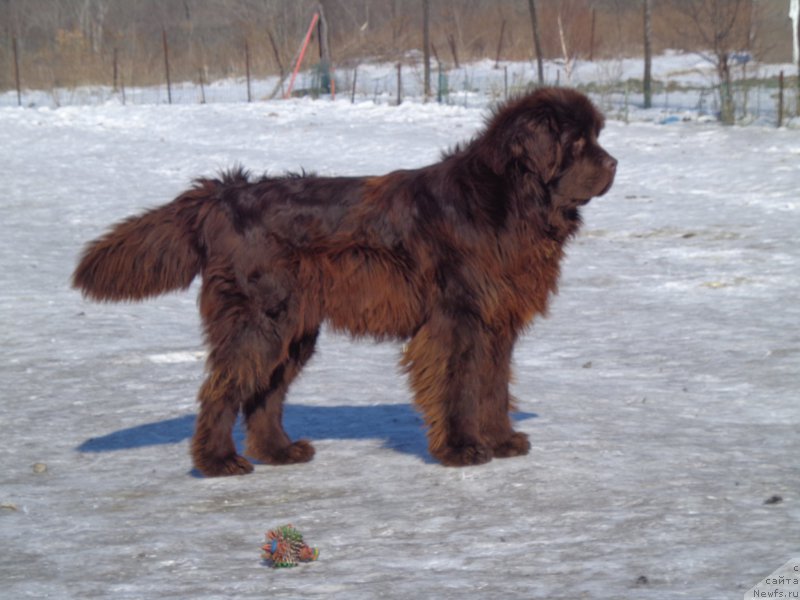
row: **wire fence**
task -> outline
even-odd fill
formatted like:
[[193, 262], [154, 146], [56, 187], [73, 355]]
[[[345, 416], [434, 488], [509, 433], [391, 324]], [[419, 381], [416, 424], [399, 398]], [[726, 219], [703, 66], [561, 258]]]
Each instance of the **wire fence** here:
[[[424, 98], [424, 68], [421, 56], [411, 53], [402, 61], [395, 63], [369, 62], [340, 66], [331, 73], [331, 93], [323, 93], [320, 85], [323, 75], [317, 67], [299, 72], [292, 96], [348, 98], [352, 101], [370, 101], [380, 104], [397, 104], [408, 100], [433, 101], [452, 105], [481, 106], [505, 99], [532, 87], [537, 78], [535, 65], [529, 62], [506, 62], [485, 60], [451, 69], [440, 63], [433, 68], [431, 98]], [[58, 73], [52, 74], [53, 85], [45, 89], [25, 88], [25, 73], [21, 70], [16, 41], [14, 45], [13, 77], [16, 89], [0, 93], [0, 106], [52, 107], [117, 103], [125, 105], [258, 102], [288, 96], [287, 74], [258, 76], [252, 74], [250, 53], [246, 41], [243, 47], [244, 75], [210, 80], [207, 69], [198, 69], [195, 78], [173, 82], [169, 74], [176, 71], [170, 62], [167, 35], [163, 39], [163, 61], [151, 65], [148, 79], [161, 79], [162, 83], [137, 85], [121, 66], [122, 58], [116, 50], [107, 62], [108, 83], [102, 85], [60, 86]], [[688, 79], [684, 76], [655, 78], [651, 109], [643, 112], [644, 100], [642, 81], [625, 75], [633, 69], [622, 63], [639, 65], [635, 59], [603, 61], [566, 65], [556, 60], [545, 63], [545, 80], [548, 85], [572, 85], [584, 89], [612, 118], [662, 120], [716, 119], [720, 111], [720, 89], [708, 74]], [[770, 72], [749, 76], [745, 73], [734, 81], [732, 90], [737, 122], [780, 125], [797, 123], [800, 112], [800, 88], [773, 68]], [[184, 64], [177, 72], [188, 72]]]

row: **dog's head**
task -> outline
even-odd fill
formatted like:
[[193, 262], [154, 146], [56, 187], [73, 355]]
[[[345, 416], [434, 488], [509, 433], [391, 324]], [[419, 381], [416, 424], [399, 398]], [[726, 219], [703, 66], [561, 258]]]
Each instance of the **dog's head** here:
[[542, 88], [510, 102], [498, 110], [489, 121], [485, 136], [484, 159], [496, 174], [507, 176], [513, 171], [534, 177], [560, 201], [578, 205], [585, 204], [593, 197], [603, 195], [612, 185], [616, 171], [617, 161], [599, 145], [598, 138], [604, 124], [603, 116], [585, 95], [575, 90], [563, 88]]

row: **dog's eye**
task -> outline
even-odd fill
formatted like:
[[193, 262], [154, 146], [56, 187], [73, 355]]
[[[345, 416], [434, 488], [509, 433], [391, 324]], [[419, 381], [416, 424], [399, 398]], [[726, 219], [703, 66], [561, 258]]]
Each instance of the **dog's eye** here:
[[572, 152], [574, 157], [576, 157], [583, 153], [586, 145], [586, 138], [580, 138], [574, 142], [572, 146]]

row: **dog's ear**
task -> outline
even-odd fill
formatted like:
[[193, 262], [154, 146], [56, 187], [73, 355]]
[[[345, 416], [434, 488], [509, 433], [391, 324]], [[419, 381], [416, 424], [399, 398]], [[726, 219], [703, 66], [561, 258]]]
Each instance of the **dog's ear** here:
[[563, 159], [563, 149], [557, 125], [550, 116], [527, 113], [508, 115], [512, 118], [496, 120], [487, 135], [489, 152], [486, 161], [494, 172], [499, 175], [506, 175], [510, 168], [521, 168], [538, 176], [544, 185], [552, 181], [558, 172]]
[[563, 147], [560, 133], [556, 124], [550, 118], [532, 118], [528, 117], [521, 120], [521, 125], [515, 130], [515, 140], [511, 147], [516, 159], [520, 161], [529, 171], [537, 175], [545, 185], [554, 179], [560, 168], [563, 158]]

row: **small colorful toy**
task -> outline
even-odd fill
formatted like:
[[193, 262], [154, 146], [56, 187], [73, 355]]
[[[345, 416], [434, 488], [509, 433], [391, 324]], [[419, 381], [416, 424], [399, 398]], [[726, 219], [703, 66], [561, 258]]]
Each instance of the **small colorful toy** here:
[[266, 544], [262, 546], [262, 559], [274, 568], [284, 568], [295, 567], [301, 562], [309, 562], [317, 560], [319, 553], [319, 549], [309, 547], [303, 540], [302, 534], [291, 525], [286, 525], [266, 532]]

